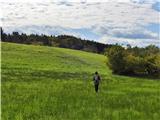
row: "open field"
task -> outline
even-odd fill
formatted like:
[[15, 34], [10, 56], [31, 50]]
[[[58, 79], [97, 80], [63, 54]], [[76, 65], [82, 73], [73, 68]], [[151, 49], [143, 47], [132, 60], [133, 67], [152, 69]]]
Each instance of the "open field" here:
[[[107, 67], [105, 63], [106, 57], [102, 55], [67, 49], [40, 46], [24, 45], [9, 43], [2, 43], [1, 77], [1, 89], [2, 95], [1, 99], [2, 113], [2, 120], [160, 120], [160, 80], [149, 79], [145, 78], [128, 77], [115, 75], [112, 75], [110, 70]], [[92, 78], [93, 74], [95, 71], [99, 72], [102, 78], [100, 86], [100, 90], [98, 94], [95, 93]]]

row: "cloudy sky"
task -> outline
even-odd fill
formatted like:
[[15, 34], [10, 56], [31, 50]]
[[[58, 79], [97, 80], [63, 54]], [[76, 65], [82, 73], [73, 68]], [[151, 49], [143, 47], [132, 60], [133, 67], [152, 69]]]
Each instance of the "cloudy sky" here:
[[86, 39], [93, 40], [103, 43], [112, 44], [118, 43], [123, 45], [130, 44], [133, 46], [138, 46], [142, 47], [150, 44], [154, 44], [160, 47], [160, 17], [159, 19], [160, 11], [160, 0], [76, 0], [35, 0], [33, 3], [32, 0], [23, 0], [23, 2], [19, 0], [1, 0], [0, 5], [1, 6], [0, 17], [1, 21], [0, 22], [5, 32], [10, 33], [14, 31], [23, 32], [29, 34], [31, 33], [53, 35], [58, 35], [63, 34], [72, 35]]

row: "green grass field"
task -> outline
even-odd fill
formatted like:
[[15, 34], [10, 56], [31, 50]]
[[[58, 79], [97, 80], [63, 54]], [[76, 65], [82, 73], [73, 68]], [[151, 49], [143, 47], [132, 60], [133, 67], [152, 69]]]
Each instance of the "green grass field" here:
[[[2, 116], [2, 120], [160, 120], [160, 80], [149, 79], [145, 78], [127, 77], [123, 76], [113, 75], [107, 67], [105, 63], [106, 57], [102, 55], [67, 49], [41, 46], [24, 45], [9, 43], [1, 43], [2, 54], [1, 69], [1, 90], [2, 94], [1, 98]], [[92, 79], [93, 73], [98, 70], [102, 78], [100, 86], [100, 90], [98, 94], [95, 93]]]

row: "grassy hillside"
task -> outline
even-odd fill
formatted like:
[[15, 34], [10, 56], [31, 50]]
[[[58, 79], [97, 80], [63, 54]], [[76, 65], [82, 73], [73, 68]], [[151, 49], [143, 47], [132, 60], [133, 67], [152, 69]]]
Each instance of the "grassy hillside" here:
[[[110, 70], [105, 65], [106, 58], [104, 56], [96, 54], [66, 49], [49, 47], [35, 46], [24, 45], [9, 43], [2, 43], [1, 46], [2, 50], [1, 73], [2, 81], [1, 79], [2, 88], [1, 86], [2, 95], [1, 99], [2, 109], [2, 120], [160, 120], [160, 81], [150, 79], [136, 78], [112, 75]], [[99, 71], [100, 75], [103, 77], [100, 85], [100, 90], [98, 94], [95, 93], [92, 79], [92, 75], [95, 71]]]

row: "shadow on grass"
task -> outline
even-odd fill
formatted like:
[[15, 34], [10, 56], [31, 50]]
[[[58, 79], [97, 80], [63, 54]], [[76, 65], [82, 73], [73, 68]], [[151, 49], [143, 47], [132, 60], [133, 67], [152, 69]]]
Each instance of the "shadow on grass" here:
[[[37, 81], [54, 80], [88, 80], [92, 81], [93, 73], [87, 72], [75, 72], [69, 71], [65, 72], [59, 71], [61, 72], [50, 70], [40, 70], [24, 68], [2, 68], [1, 73], [2, 82], [11, 81], [26, 81], [24, 82]], [[109, 76], [104, 75], [106, 74], [101, 74], [102, 80], [108, 82], [116, 81], [114, 79], [115, 77], [117, 81], [118, 80], [123, 79], [123, 80], [128, 79], [130, 79], [126, 77], [138, 78], [139, 79], [156, 80], [160, 80], [160, 78], [155, 76], [147, 76], [129, 75], [122, 75], [112, 74]]]
[[125, 77], [129, 77], [142, 79], [153, 80], [160, 80], [160, 75], [154, 76], [144, 74], [140, 75], [136, 74], [130, 74], [126, 75], [122, 74], [117, 74], [113, 73], [113, 75]]
[[35, 70], [31, 69], [17, 68], [7, 69], [9, 68], [5, 69], [2, 69], [2, 82], [11, 81], [13, 80], [18, 81], [37, 81], [46, 79], [61, 80], [76, 80], [78, 79], [83, 80], [92, 79], [93, 74], [92, 73], [84, 72], [60, 72], [49, 70]]

